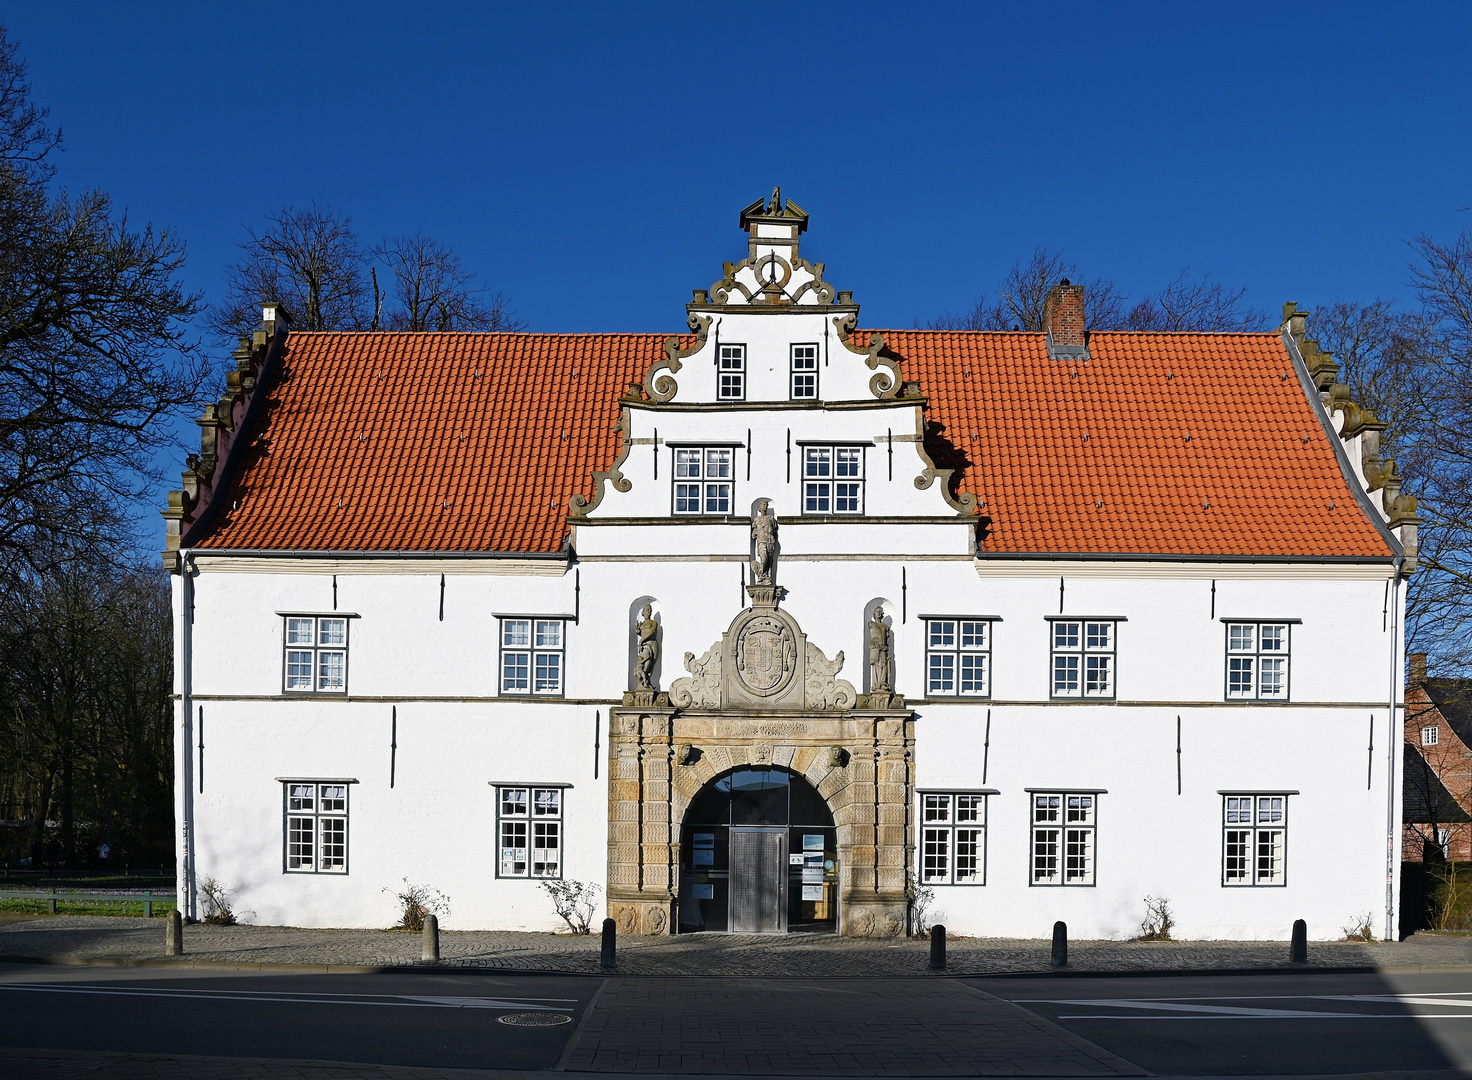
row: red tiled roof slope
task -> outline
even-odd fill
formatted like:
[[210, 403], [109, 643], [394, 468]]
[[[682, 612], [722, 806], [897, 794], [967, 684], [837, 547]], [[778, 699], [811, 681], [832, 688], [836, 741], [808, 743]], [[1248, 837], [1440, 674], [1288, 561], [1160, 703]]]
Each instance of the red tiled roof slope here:
[[[917, 381], [931, 402], [932, 451], [939, 465], [960, 466], [958, 489], [979, 495], [990, 523], [983, 548], [990, 551], [1227, 555], [1386, 556], [1388, 546], [1357, 504], [1276, 334], [1091, 334], [1089, 364], [1049, 361], [1042, 334], [885, 330], [906, 380]], [[662, 355], [667, 335], [293, 333], [247, 452], [215, 522], [195, 546], [219, 549], [556, 552], [566, 540], [568, 496], [593, 493], [592, 473], [610, 467], [618, 451], [618, 396]]]
[[958, 490], [977, 494], [991, 523], [982, 549], [998, 552], [1338, 556], [1388, 556], [1391, 550], [1355, 500], [1315, 411], [1300, 386], [1281, 338], [1276, 333], [1234, 334], [1095, 332], [1088, 336], [1089, 362], [1049, 361], [1042, 333], [885, 331], [906, 380], [917, 381], [933, 403], [928, 419], [942, 426], [932, 443], [952, 443], [965, 463]]
[[235, 478], [219, 518], [198, 547], [235, 549], [556, 552], [566, 540], [569, 496], [576, 491], [592, 497], [592, 472], [609, 468], [618, 451], [619, 395], [661, 356], [668, 334], [292, 333], [252, 444]]

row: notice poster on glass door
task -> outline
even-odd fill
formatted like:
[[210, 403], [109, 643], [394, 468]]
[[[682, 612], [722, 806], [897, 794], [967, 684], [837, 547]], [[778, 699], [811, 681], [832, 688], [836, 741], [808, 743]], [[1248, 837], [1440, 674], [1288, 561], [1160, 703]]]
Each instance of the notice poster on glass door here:
[[803, 839], [803, 845], [804, 851], [816, 851], [820, 852], [824, 850], [824, 836], [821, 834], [804, 834]]

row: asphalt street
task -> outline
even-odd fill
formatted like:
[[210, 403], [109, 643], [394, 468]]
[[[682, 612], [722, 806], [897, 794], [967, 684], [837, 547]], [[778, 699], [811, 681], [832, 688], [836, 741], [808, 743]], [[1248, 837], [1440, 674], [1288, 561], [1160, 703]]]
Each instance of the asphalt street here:
[[1379, 1071], [1472, 1069], [1472, 973], [1439, 974], [1279, 974], [1251, 976], [1012, 979], [966, 980], [982, 990], [1006, 999], [1156, 1074], [1201, 1076], [1358, 1073]]
[[[493, 976], [432, 973], [324, 975], [188, 972], [162, 974], [155, 969], [95, 969], [8, 965], [0, 967], [0, 1046], [34, 1049], [340, 1061], [482, 1069], [549, 1069], [556, 1065], [580, 1014], [599, 986], [599, 980], [575, 976]], [[547, 1026], [514, 1026], [499, 1019], [527, 1013], [558, 1021]]]
[[[1472, 1070], [1472, 973], [1378, 975], [1317, 973], [1234, 976], [852, 979], [599, 977], [410, 971], [386, 974], [327, 974], [0, 965], [0, 1074], [25, 1051], [57, 1051], [75, 1055], [175, 1055], [182, 1059], [175, 1074], [150, 1066], [147, 1075], [303, 1076], [290, 1062], [343, 1062], [416, 1068], [722, 1075], [1174, 1075], [1227, 1076]], [[288, 1065], [205, 1073], [204, 1059], [271, 1059]], [[133, 1076], [116, 1062], [98, 1076]], [[57, 1064], [57, 1070], [34, 1075], [82, 1076]]]

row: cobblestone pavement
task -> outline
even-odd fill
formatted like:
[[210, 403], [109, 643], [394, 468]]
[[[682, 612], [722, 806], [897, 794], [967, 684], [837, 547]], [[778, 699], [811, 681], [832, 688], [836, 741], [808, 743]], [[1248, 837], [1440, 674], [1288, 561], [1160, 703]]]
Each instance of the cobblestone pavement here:
[[571, 1071], [711, 1074], [889, 1076], [1143, 1076], [1145, 1071], [1044, 1019], [959, 982], [871, 979], [791, 979], [776, 984], [764, 979], [618, 979], [609, 980], [591, 1004], [585, 1022], [559, 1066]]
[[[623, 937], [618, 941], [619, 975], [847, 977], [919, 975], [928, 971], [928, 943], [923, 940], [871, 940], [819, 935], [742, 935], [706, 934], [674, 937]], [[252, 926], [217, 927], [200, 924], [185, 928], [185, 962], [252, 965], [307, 965], [317, 967], [382, 967], [420, 964], [420, 937], [408, 932]], [[64, 959], [78, 961], [131, 962], [163, 959], [164, 919], [60, 915], [0, 924], [0, 959]], [[1203, 970], [1290, 968], [1287, 942], [1177, 942], [1071, 941], [1068, 964], [1073, 972]], [[599, 938], [546, 933], [441, 931], [441, 967], [599, 974]], [[1309, 967], [1360, 967], [1391, 971], [1472, 967], [1472, 935], [1419, 935], [1399, 944], [1309, 943]], [[947, 971], [951, 974], [1000, 974], [1049, 971], [1050, 940], [950, 938]]]

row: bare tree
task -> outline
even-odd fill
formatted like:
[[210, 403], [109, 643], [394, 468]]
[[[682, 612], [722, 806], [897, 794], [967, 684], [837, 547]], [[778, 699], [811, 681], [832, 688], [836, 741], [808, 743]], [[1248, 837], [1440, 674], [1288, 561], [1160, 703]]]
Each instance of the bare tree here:
[[118, 525], [147, 486], [153, 453], [171, 441], [164, 418], [199, 401], [209, 369], [186, 332], [186, 321], [200, 310], [199, 296], [185, 293], [178, 282], [185, 246], [172, 232], [133, 228], [104, 192], [56, 193], [49, 188], [55, 169], [49, 158], [60, 138], [44, 125], [46, 111], [35, 107], [15, 45], [0, 26], [0, 584], [20, 561], [44, 566], [51, 553], [120, 542]]
[[[917, 320], [917, 328], [939, 330], [1041, 331], [1044, 327], [1043, 308], [1048, 292], [1064, 278], [1077, 276], [1077, 266], [1066, 259], [1064, 252], [1038, 247], [1027, 260], [1018, 260], [997, 287], [998, 300], [989, 303], [984, 293], [967, 311], [942, 314], [922, 324]], [[1091, 328], [1108, 329], [1122, 324], [1125, 297], [1111, 279], [1097, 278], [1085, 285], [1086, 322]]]
[[172, 834], [171, 611], [169, 576], [159, 567], [123, 567], [87, 548], [54, 555], [54, 568], [41, 574], [22, 566], [0, 591], [0, 746], [0, 817], [32, 823], [19, 848], [0, 852], [8, 863], [54, 841], [64, 862], [89, 861], [93, 846], [107, 838], [121, 860], [167, 861]]
[[1209, 273], [1194, 281], [1187, 266], [1160, 291], [1146, 297], [1129, 312], [1120, 328], [1144, 331], [1187, 332], [1230, 332], [1259, 331], [1272, 328], [1267, 315], [1263, 310], [1245, 305], [1246, 288], [1228, 289], [1218, 282], [1213, 282]]
[[1373, 410], [1387, 426], [1382, 436], [1382, 457], [1395, 459], [1408, 490], [1419, 498], [1419, 568], [1407, 588], [1407, 625], [1412, 651], [1427, 652], [1442, 671], [1472, 668], [1472, 385], [1466, 376], [1472, 356], [1472, 233], [1464, 233], [1448, 243], [1421, 236], [1410, 243], [1416, 259], [1408, 269], [1420, 303], [1418, 311], [1405, 311], [1382, 299], [1366, 304], [1340, 301], [1321, 308], [1310, 325], [1321, 346], [1335, 354], [1354, 401]]
[[390, 310], [387, 323], [389, 329], [413, 331], [514, 331], [523, 329], [525, 324], [513, 316], [507, 296], [476, 284], [476, 276], [466, 269], [454, 248], [420, 234], [385, 238], [372, 253], [387, 265], [393, 276], [392, 297], [397, 305]]
[[[1245, 287], [1232, 290], [1210, 280], [1210, 274], [1193, 281], [1188, 267], [1158, 293], [1150, 294], [1132, 307], [1127, 306], [1128, 297], [1112, 279], [1099, 277], [1085, 284], [1085, 325], [1091, 330], [1136, 330], [1217, 332], [1270, 329], [1271, 325], [1264, 311], [1244, 305]], [[1061, 252], [1039, 248], [1027, 259], [1016, 262], [996, 288], [998, 299], [989, 303], [984, 293], [967, 311], [942, 314], [923, 323], [916, 321], [916, 328], [944, 330], [1018, 330], [1034, 332], [1044, 330], [1043, 311], [1048, 291], [1065, 279], [1077, 280], [1078, 267]]]
[[246, 226], [247, 239], [239, 244], [241, 255], [225, 269], [226, 297], [211, 313], [211, 329], [228, 337], [248, 336], [259, 325], [262, 300], [279, 300], [293, 315], [295, 329], [312, 331], [368, 329], [371, 323], [370, 292], [365, 278], [366, 258], [350, 218], [329, 206], [314, 201], [305, 207], [289, 206], [267, 216], [264, 229]]

